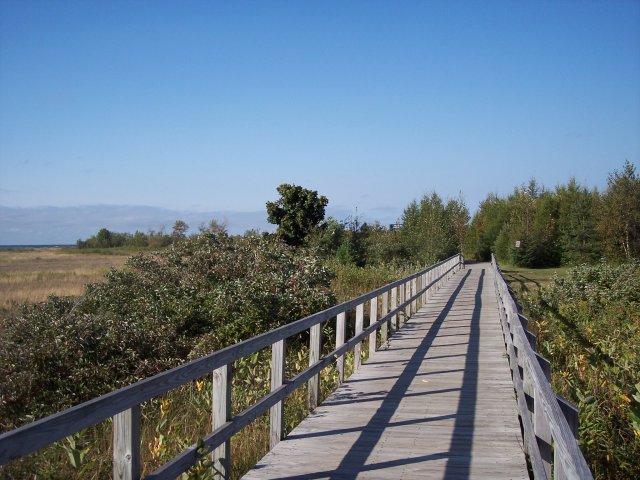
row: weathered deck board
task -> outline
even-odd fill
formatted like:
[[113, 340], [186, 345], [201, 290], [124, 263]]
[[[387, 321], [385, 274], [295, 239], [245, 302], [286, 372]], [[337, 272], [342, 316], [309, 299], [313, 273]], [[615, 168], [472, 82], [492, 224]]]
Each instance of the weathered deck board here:
[[399, 331], [391, 337], [388, 348], [378, 351], [345, 383], [257, 464], [244, 478], [248, 479], [431, 478], [459, 479], [475, 478], [498, 479], [528, 479], [509, 366], [506, 359], [493, 283], [493, 274], [488, 264], [475, 264], [459, 272]]

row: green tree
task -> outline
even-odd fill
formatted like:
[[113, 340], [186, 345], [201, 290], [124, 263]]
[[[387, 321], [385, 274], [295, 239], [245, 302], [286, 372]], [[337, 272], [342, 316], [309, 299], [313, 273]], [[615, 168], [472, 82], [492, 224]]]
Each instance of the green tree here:
[[600, 197], [597, 190], [590, 191], [586, 188], [578, 184], [575, 178], [571, 178], [567, 185], [562, 185], [556, 188], [556, 195], [559, 207], [558, 229], [562, 265], [577, 265], [583, 263], [593, 263], [601, 257], [601, 246], [596, 226], [596, 215], [599, 204]]
[[307, 238], [307, 242], [311, 247], [316, 249], [320, 254], [326, 257], [331, 257], [335, 256], [338, 249], [342, 243], [346, 234], [346, 229], [344, 224], [332, 217], [329, 217], [318, 226], [318, 228], [314, 229]]
[[455, 240], [458, 252], [462, 253], [464, 251], [465, 245], [466, 234], [470, 218], [469, 211], [464, 202], [462, 195], [462, 194], [456, 199], [450, 199], [447, 203], [445, 209], [445, 215], [448, 220], [451, 229], [455, 236]]
[[318, 192], [294, 185], [282, 184], [276, 189], [281, 196], [276, 202], [266, 202], [269, 223], [278, 225], [277, 234], [288, 244], [294, 246], [302, 245], [310, 234], [324, 218], [328, 199], [324, 196], [318, 196]]
[[622, 171], [614, 171], [608, 178], [608, 185], [602, 199], [598, 225], [598, 229], [601, 234], [606, 254], [609, 258], [618, 260], [636, 258], [640, 257], [640, 179], [636, 174], [634, 165], [626, 161]]
[[172, 233], [172, 237], [174, 240], [178, 239], [182, 239], [186, 238], [186, 232], [188, 231], [189, 227], [187, 223], [181, 220], [176, 220], [173, 227]]
[[403, 214], [402, 220], [401, 239], [410, 259], [424, 265], [430, 264], [459, 252], [460, 233], [456, 230], [456, 223], [459, 229], [460, 219], [468, 214], [462, 200], [449, 201], [448, 206], [444, 205], [442, 199], [433, 191], [432, 193], [423, 196], [419, 203], [414, 201], [407, 206]]
[[467, 233], [465, 248], [479, 261], [489, 261], [491, 257], [491, 253], [495, 251], [495, 245], [498, 237], [507, 221], [509, 213], [507, 202], [491, 192], [481, 203], [478, 210], [473, 217]]
[[111, 243], [112, 234], [107, 228], [101, 228], [95, 237], [97, 247], [107, 248], [112, 246]]

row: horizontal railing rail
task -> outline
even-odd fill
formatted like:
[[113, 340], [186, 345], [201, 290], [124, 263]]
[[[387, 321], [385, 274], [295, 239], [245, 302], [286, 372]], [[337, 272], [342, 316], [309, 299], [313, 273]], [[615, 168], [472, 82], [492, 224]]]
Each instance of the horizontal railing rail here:
[[[283, 399], [303, 384], [308, 384], [308, 403], [311, 411], [319, 404], [319, 373], [334, 362], [337, 366], [339, 383], [344, 381], [344, 354], [354, 349], [354, 370], [359, 367], [362, 342], [368, 337], [370, 353], [376, 351], [376, 336], [379, 329], [382, 342], [387, 342], [388, 328], [399, 329], [398, 321], [406, 321], [427, 299], [428, 291], [438, 287], [465, 264], [462, 255], [456, 255], [432, 266], [348, 301], [231, 346], [154, 376], [0, 435], [0, 465], [26, 455], [105, 420], [113, 417], [113, 479], [140, 479], [140, 404], [208, 374], [213, 374], [212, 431], [199, 447], [191, 446], [147, 477], [155, 479], [174, 478], [194, 465], [206, 454], [213, 451], [214, 467], [220, 477], [229, 477], [230, 453], [229, 443], [232, 435], [261, 415], [270, 410], [270, 443], [272, 447], [283, 438]], [[272, 348], [271, 392], [237, 415], [231, 416], [231, 363], [267, 347]], [[309, 367], [289, 380], [284, 377], [286, 340], [306, 330], [310, 330]], [[333, 351], [322, 357], [321, 323], [336, 318], [336, 345]], [[346, 313], [355, 309], [355, 334], [345, 342]], [[370, 306], [369, 325], [364, 327], [364, 307], [368, 301]], [[378, 305], [379, 297], [383, 301], [379, 310]], [[378, 321], [378, 309], [382, 315]]]
[[536, 337], [527, 330], [529, 320], [520, 313], [518, 306], [494, 256], [492, 254], [492, 265], [495, 275], [495, 286], [498, 299], [505, 343], [509, 359], [522, 425], [525, 451], [529, 456], [534, 479], [574, 479], [587, 480], [593, 478], [578, 444], [578, 410], [574, 405], [553, 392], [551, 385], [551, 366], [548, 360], [536, 353]]

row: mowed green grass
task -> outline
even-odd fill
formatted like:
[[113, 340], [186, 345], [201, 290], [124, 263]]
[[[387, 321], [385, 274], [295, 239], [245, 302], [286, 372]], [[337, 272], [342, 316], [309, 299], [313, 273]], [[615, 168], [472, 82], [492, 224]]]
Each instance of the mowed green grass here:
[[555, 276], [560, 277], [565, 277], [572, 267], [536, 268], [527, 268], [508, 265], [501, 265], [502, 272], [506, 280], [512, 287], [517, 294], [524, 293], [538, 293], [542, 287], [547, 286]]

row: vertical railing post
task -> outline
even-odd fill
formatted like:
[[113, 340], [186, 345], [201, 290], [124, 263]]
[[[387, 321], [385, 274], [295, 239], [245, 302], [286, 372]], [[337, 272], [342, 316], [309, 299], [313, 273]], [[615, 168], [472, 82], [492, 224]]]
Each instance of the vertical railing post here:
[[[346, 316], [345, 312], [342, 312], [337, 315], [336, 320], [336, 349], [343, 345], [344, 345], [345, 335], [346, 320]], [[336, 365], [338, 373], [338, 383], [341, 384], [344, 382], [344, 355], [340, 355], [337, 360]]]
[[[356, 336], [360, 334], [363, 329], [364, 311], [364, 304], [362, 303], [356, 306], [356, 313], [355, 334]], [[354, 371], [360, 367], [361, 363], [361, 356], [362, 342], [358, 342], [354, 348]]]
[[[578, 441], [579, 419], [579, 411], [575, 405], [561, 397], [556, 395], [557, 400], [561, 410], [570, 428], [574, 438]], [[563, 480], [568, 478], [564, 469], [561, 457], [560, 459], [559, 449], [554, 449], [554, 479]]]
[[[412, 297], [416, 295], [417, 295], [418, 289], [418, 278], [414, 278], [412, 281]], [[418, 299], [417, 297], [413, 302], [413, 314], [415, 314], [419, 308]]]
[[[212, 378], [212, 429], [215, 430], [221, 427], [232, 418], [231, 405], [232, 364], [228, 364], [213, 371]], [[214, 478], [219, 479], [226, 479], [230, 478], [230, 460], [231, 452], [229, 439], [212, 451], [212, 457], [215, 473]]]
[[140, 405], [136, 406], [117, 414], [113, 418], [113, 480], [138, 480], [140, 477]]
[[[321, 323], [320, 322], [310, 327], [309, 367], [320, 361], [322, 338]], [[316, 409], [319, 403], [320, 389], [320, 377], [319, 373], [311, 378], [308, 382], [308, 402], [309, 410], [312, 411]]]
[[[406, 283], [402, 283], [400, 286], [400, 304], [404, 304], [406, 297]], [[406, 306], [401, 310], [402, 314], [402, 318], [399, 319], [399, 327], [405, 324], [407, 319], [407, 308]]]
[[[271, 390], [272, 392], [283, 385], [285, 372], [286, 344], [284, 339], [272, 344], [271, 380]], [[270, 448], [272, 449], [279, 441], [283, 439], [284, 425], [284, 402], [280, 401], [270, 408]]]
[[[369, 325], [372, 325], [377, 322], [378, 304], [378, 299], [379, 298], [375, 297], [370, 300], [370, 314]], [[369, 357], [371, 357], [373, 353], [375, 353], [377, 349], [377, 330], [374, 330], [369, 336]]]
[[[541, 458], [543, 461], [545, 470], [548, 478], [551, 478], [551, 471], [553, 459], [552, 446], [552, 435], [548, 420], [543, 410], [540, 392], [534, 389], [533, 395], [534, 397], [534, 405], [533, 426]], [[538, 362], [545, 376], [547, 382], [551, 383], [551, 365], [549, 361], [543, 357], [535, 354]]]
[[[385, 291], [382, 295], [382, 301], [381, 314], [383, 318], [387, 315], [388, 311], [388, 296], [389, 292]], [[381, 329], [381, 339], [382, 343], [386, 343], [388, 338], [388, 327], [389, 321], [387, 321], [382, 324]]]
[[[391, 310], [395, 310], [396, 309], [398, 305], [397, 301], [398, 295], [398, 287], [394, 287], [391, 291]], [[398, 316], [399, 315], [395, 314], [391, 317], [391, 329], [395, 332], [398, 328]]]

